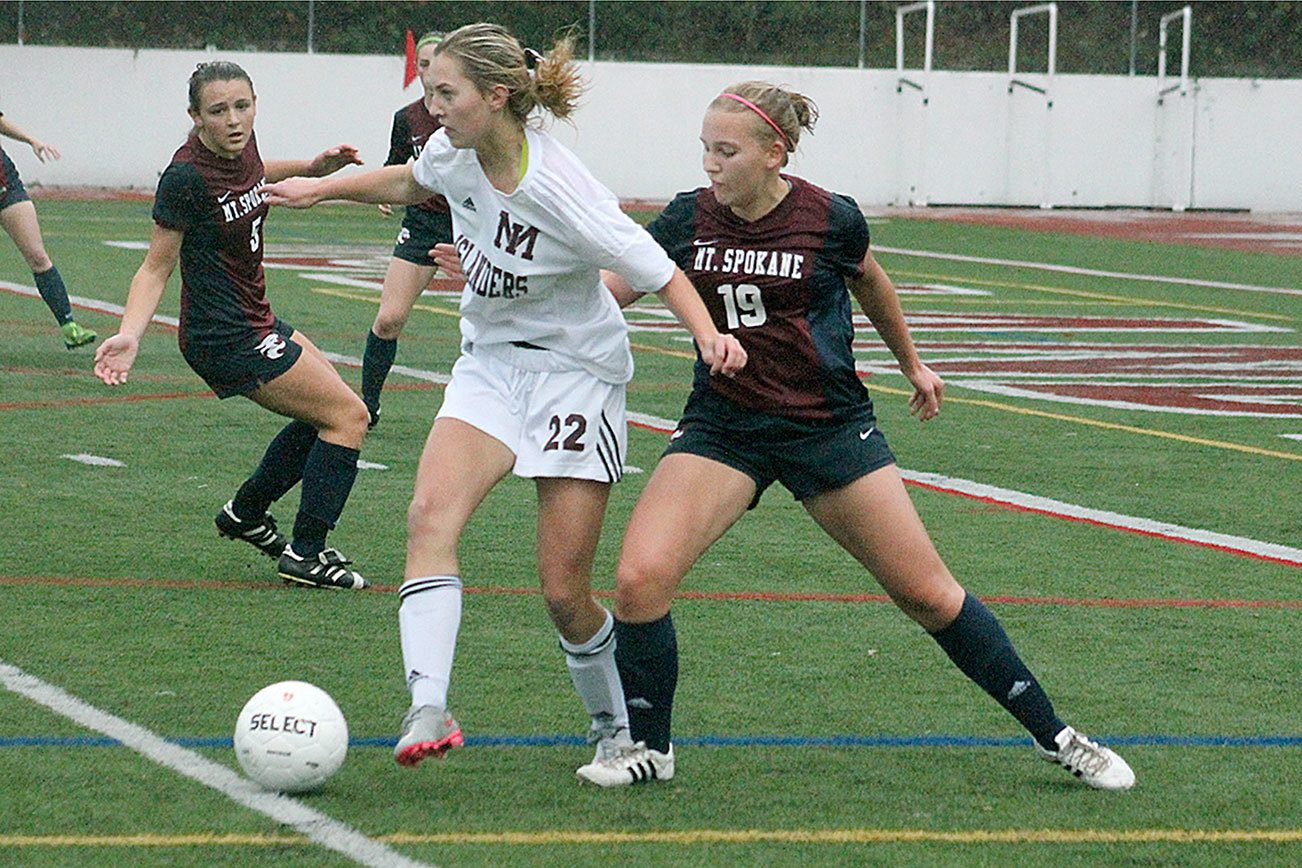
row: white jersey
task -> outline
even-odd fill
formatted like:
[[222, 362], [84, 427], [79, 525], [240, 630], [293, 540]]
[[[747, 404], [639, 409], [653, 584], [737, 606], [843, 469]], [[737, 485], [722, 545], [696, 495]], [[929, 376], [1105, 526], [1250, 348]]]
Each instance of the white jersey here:
[[525, 370], [584, 370], [609, 383], [625, 383], [632, 378], [633, 365], [626, 324], [618, 305], [599, 279], [601, 267], [617, 272], [638, 292], [658, 291], [669, 282], [675, 266], [657, 243], [620, 208], [614, 195], [592, 175], [571, 152], [549, 134], [527, 129], [528, 165], [523, 179], [509, 196], [492, 187], [473, 149], [454, 149], [443, 129], [431, 136], [412, 168], [417, 183], [447, 198], [452, 214], [454, 241], [468, 280], [460, 302], [463, 347], [496, 355]]

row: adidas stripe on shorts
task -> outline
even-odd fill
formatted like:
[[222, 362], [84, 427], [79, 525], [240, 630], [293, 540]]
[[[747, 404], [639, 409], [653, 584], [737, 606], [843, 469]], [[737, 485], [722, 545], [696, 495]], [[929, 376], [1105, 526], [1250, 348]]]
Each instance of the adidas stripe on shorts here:
[[462, 355], [455, 364], [437, 418], [451, 417], [467, 423], [504, 443], [517, 457], [512, 473], [523, 478], [554, 477], [586, 479], [612, 483], [621, 479], [627, 446], [626, 386], [604, 382], [583, 370], [526, 371], [484, 352]]

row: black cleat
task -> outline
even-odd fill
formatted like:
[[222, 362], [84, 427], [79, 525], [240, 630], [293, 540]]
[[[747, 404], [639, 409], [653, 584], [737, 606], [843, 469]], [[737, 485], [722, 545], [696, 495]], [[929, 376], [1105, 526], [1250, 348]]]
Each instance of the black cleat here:
[[323, 588], [342, 589], [364, 589], [368, 584], [361, 575], [346, 566], [351, 563], [337, 549], [328, 548], [315, 557], [303, 558], [296, 554], [291, 547], [286, 547], [278, 562], [278, 571], [281, 578], [287, 583]]
[[242, 521], [233, 514], [232, 502], [228, 502], [216, 516], [215, 523], [220, 535], [227, 538], [247, 542], [268, 556], [278, 558], [288, 549], [288, 542], [284, 536], [278, 532], [276, 523], [270, 514], [265, 514], [259, 521]]

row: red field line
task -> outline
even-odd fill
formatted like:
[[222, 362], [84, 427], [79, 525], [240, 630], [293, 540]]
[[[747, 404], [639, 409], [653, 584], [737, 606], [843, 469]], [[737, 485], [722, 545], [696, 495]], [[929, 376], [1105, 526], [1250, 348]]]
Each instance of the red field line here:
[[[1302, 610], [1302, 600], [1162, 598], [1080, 598], [1057, 596], [990, 595], [981, 595], [984, 602], [996, 604], [1041, 606], [1117, 608], [1213, 608]], [[291, 588], [269, 581], [264, 584], [243, 584], [229, 581], [161, 579], [36, 576], [0, 576], [0, 586], [29, 586], [133, 588], [270, 591], [310, 593], [308, 589]], [[679, 599], [727, 602], [822, 602], [849, 603], [891, 603], [890, 598], [884, 594], [853, 594], [745, 591], [723, 592], [685, 591], [677, 595]], [[463, 590], [468, 594], [488, 596], [540, 596], [539, 589], [526, 587], [467, 587]], [[378, 585], [371, 588], [375, 593], [396, 593], [398, 585]], [[613, 593], [599, 590], [596, 595], [609, 598]]]
[[151, 394], [119, 395], [100, 397], [86, 397], [39, 401], [6, 402], [0, 404], [0, 411], [36, 409], [50, 409], [77, 406], [136, 402], [158, 400], [166, 400], [211, 397], [215, 394], [207, 389], [199, 391]]

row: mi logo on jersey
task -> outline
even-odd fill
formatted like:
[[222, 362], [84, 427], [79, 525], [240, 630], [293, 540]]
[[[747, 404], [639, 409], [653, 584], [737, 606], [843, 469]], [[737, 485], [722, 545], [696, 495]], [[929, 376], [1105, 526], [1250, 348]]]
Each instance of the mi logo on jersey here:
[[[507, 212], [500, 211], [499, 222], [494, 240], [494, 246], [512, 255], [517, 255], [526, 260], [532, 260], [534, 248], [540, 230], [535, 227], [522, 225], [512, 222]], [[522, 244], [525, 249], [519, 250]]]
[[256, 350], [268, 359], [277, 359], [283, 356], [286, 346], [286, 340], [279, 334], [274, 332], [269, 334], [257, 345]]

